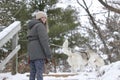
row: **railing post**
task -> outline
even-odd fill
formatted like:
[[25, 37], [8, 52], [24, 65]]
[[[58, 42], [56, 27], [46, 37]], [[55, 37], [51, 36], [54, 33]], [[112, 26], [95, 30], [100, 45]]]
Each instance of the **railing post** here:
[[[17, 52], [14, 58], [13, 57], [12, 66], [12, 73], [13, 75], [17, 73], [18, 71], [18, 55]], [[14, 50], [18, 44], [18, 33], [14, 35], [12, 41], [12, 50]]]

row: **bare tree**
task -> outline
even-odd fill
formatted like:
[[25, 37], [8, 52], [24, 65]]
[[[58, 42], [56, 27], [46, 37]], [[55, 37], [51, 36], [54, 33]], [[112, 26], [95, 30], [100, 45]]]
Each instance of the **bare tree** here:
[[[109, 48], [108, 50], [107, 43], [105, 41], [100, 28], [98, 26], [96, 22], [95, 21], [94, 17], [92, 16], [86, 3], [85, 0], [82, 0], [84, 4], [83, 6], [78, 0], [77, 1], [77, 2], [83, 9], [84, 7], [84, 9], [87, 13], [89, 17], [93, 27], [97, 32], [98, 35], [103, 44], [105, 49], [103, 50], [105, 50], [104, 53], [106, 54], [110, 53]], [[109, 55], [108, 59], [110, 62], [110, 58], [111, 58]]]
[[98, 0], [101, 4], [109, 10], [117, 13], [120, 14], [120, 9], [114, 7], [109, 5], [102, 0]]

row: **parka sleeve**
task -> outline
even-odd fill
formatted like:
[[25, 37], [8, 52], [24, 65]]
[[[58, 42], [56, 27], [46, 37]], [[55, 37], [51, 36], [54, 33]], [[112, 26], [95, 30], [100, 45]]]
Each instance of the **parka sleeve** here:
[[47, 58], [51, 58], [51, 51], [49, 45], [49, 39], [45, 26], [41, 23], [40, 22], [37, 26], [37, 31], [40, 44], [43, 49], [44, 53], [44, 54], [46, 57]]

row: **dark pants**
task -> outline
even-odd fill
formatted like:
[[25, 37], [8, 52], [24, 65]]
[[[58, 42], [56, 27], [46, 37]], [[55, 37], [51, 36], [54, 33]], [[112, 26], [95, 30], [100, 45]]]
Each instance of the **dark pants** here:
[[30, 60], [30, 80], [35, 80], [35, 77], [37, 77], [37, 80], [43, 80], [43, 74], [42, 76], [44, 69], [44, 59], [40, 59], [36, 60]]

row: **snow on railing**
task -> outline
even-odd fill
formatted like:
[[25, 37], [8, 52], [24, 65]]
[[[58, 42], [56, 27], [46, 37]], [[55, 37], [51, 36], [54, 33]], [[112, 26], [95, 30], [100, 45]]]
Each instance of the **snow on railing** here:
[[18, 46], [18, 32], [19, 32], [21, 28], [21, 24], [20, 21], [15, 21], [15, 22], [11, 24], [11, 25], [4, 29], [0, 32], [0, 48], [4, 45], [11, 39], [12, 39], [12, 50], [10, 54], [0, 63], [0, 71], [2, 71], [5, 67], [5, 66], [14, 55], [17, 54], [18, 50], [19, 52], [20, 46], [19, 44]]
[[18, 21], [16, 21], [2, 31], [0, 33], [0, 48], [7, 42], [16, 34], [18, 33], [18, 32], [21, 28], [20, 22]]

